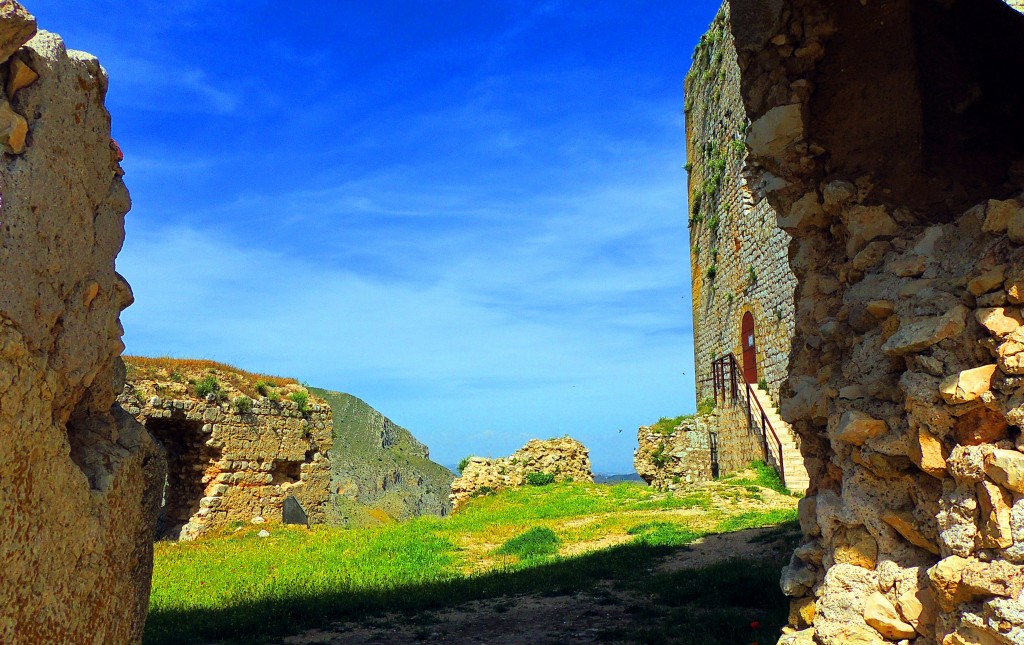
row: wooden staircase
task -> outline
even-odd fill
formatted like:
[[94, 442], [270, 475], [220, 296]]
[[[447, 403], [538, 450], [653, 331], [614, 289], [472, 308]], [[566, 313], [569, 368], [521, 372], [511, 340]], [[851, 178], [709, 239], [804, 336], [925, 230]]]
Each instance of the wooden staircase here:
[[768, 394], [757, 385], [752, 385], [749, 390], [753, 392], [782, 445], [782, 457], [784, 468], [786, 487], [792, 492], [804, 494], [809, 486], [809, 478], [795, 433], [791, 425], [782, 419], [776, 410]]

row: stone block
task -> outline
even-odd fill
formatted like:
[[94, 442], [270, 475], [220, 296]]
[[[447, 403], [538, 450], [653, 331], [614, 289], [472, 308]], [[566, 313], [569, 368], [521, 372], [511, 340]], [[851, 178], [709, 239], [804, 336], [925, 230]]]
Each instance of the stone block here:
[[889, 429], [885, 421], [876, 419], [865, 413], [851, 410], [843, 414], [837, 425], [834, 436], [836, 440], [859, 446], [864, 444], [867, 440], [885, 434]]
[[14, 0], [1, 0], [0, 5], [0, 62], [6, 61], [16, 52], [36, 35], [37, 31], [36, 20], [21, 4]]
[[884, 343], [882, 348], [885, 353], [891, 356], [900, 356], [920, 351], [932, 346], [944, 340], [962, 334], [966, 327], [966, 321], [967, 309], [960, 304], [945, 314], [940, 316], [921, 317], [903, 322], [895, 333]]
[[1024, 454], [1015, 450], [995, 449], [984, 458], [985, 474], [995, 482], [1012, 491], [1019, 493], [1024, 493]]
[[893, 640], [915, 637], [917, 633], [913, 626], [902, 620], [893, 604], [881, 593], [875, 592], [868, 597], [865, 603], [863, 615], [866, 623], [875, 629], [884, 636]]
[[753, 122], [748, 130], [746, 142], [751, 154], [755, 157], [775, 159], [780, 157], [787, 147], [798, 141], [802, 140], [804, 136], [804, 127], [802, 113], [802, 107], [799, 103], [775, 107]]

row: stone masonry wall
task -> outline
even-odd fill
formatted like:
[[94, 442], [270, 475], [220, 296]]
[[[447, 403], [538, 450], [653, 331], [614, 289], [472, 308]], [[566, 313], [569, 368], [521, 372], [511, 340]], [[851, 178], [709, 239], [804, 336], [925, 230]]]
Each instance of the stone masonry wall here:
[[[333, 418], [330, 407], [319, 398], [309, 397], [305, 411], [287, 396], [292, 392], [304, 392], [301, 386], [291, 383], [267, 392], [277, 400], [257, 395], [251, 399], [231, 384], [244, 382], [233, 378], [230, 371], [220, 369], [180, 370], [176, 381], [166, 375], [143, 374], [129, 358], [129, 380], [118, 400], [124, 408], [141, 422], [165, 448], [169, 465], [157, 537], [190, 540], [235, 523], [248, 523], [257, 517], [269, 522], [281, 522], [283, 500], [293, 495], [302, 505], [312, 523], [325, 523], [331, 480], [331, 469], [328, 454], [332, 447]], [[221, 390], [205, 397], [195, 396], [193, 382], [202, 377], [215, 378]]]
[[712, 430], [717, 427], [717, 419], [712, 415], [699, 415], [685, 419], [667, 435], [657, 431], [651, 426], [641, 426], [638, 431], [638, 448], [634, 455], [634, 466], [637, 473], [650, 485], [661, 490], [675, 490], [686, 485], [712, 480]]
[[720, 404], [718, 408], [718, 426], [716, 430], [718, 437], [718, 453], [719, 469], [722, 474], [733, 473], [747, 468], [751, 462], [764, 459], [763, 445], [759, 434], [748, 425], [745, 406], [740, 404], [732, 405], [724, 405]]
[[453, 481], [451, 498], [453, 512], [471, 498], [489, 492], [526, 485], [528, 476], [537, 473], [554, 475], [554, 481], [579, 481], [594, 482], [588, 450], [583, 444], [569, 437], [547, 440], [531, 440], [522, 448], [506, 458], [489, 459], [480, 457], [472, 457], [464, 467], [460, 476]]
[[17, 2], [2, 0], [0, 8], [0, 144], [0, 285], [0, 603], [0, 642], [12, 645], [47, 643], [139, 643], [147, 611], [152, 567], [152, 542], [163, 472], [162, 452], [142, 426], [115, 404], [122, 346], [119, 313], [133, 301], [130, 288], [113, 267], [124, 236], [124, 216], [131, 206], [110, 134], [110, 116], [103, 104], [108, 78], [95, 57], [66, 49], [58, 35], [36, 31], [35, 21]]
[[793, 238], [788, 258], [797, 280], [796, 331], [787, 384], [783, 387], [782, 414], [800, 435], [811, 486], [799, 509], [805, 540], [782, 575], [782, 589], [793, 597], [792, 630], [780, 642], [812, 644], [885, 643], [1004, 645], [1024, 642], [1024, 440], [1020, 439], [1024, 415], [1024, 330], [1024, 87], [1008, 80], [1003, 71], [1024, 69], [1024, 18], [997, 0], [906, 0], [836, 3], [819, 0], [730, 0], [745, 109], [752, 122], [745, 138], [760, 186]]
[[742, 139], [748, 125], [740, 93], [740, 73], [730, 28], [729, 7], [725, 4], [698, 47], [686, 82], [687, 146], [689, 181], [691, 256], [695, 364], [698, 402], [713, 397], [711, 361], [731, 352], [742, 361], [741, 321], [746, 311], [754, 315], [758, 377], [765, 380], [771, 398], [777, 402], [780, 387], [786, 376], [793, 333], [795, 278], [788, 265], [789, 235], [778, 226], [774, 209], [746, 184], [746, 150]]

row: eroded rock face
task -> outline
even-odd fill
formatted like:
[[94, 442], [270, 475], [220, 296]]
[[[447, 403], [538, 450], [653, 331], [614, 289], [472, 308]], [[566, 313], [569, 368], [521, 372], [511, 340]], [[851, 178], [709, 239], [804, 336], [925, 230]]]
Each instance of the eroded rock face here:
[[535, 473], [554, 474], [554, 481], [579, 481], [594, 482], [588, 451], [583, 444], [569, 437], [548, 440], [533, 440], [507, 458], [489, 459], [478, 457], [470, 458], [460, 477], [453, 481], [451, 496], [453, 511], [470, 498], [482, 494], [508, 488], [521, 487], [528, 483], [528, 476]]
[[0, 222], [0, 467], [3, 482], [0, 500], [0, 643], [139, 643], [148, 605], [158, 491], [164, 468], [161, 451], [141, 425], [115, 405], [122, 347], [119, 314], [133, 299], [128, 285], [113, 269], [124, 237], [123, 219], [131, 204], [111, 144], [109, 115], [103, 104], [108, 81], [96, 58], [68, 50], [57, 35], [41, 32], [19, 51], [19, 47], [35, 30], [25, 31], [20, 6], [7, 0], [0, 5], [0, 43], [4, 59], [11, 52], [39, 78], [21, 74], [20, 87], [0, 102], [0, 108], [18, 117], [0, 115], [0, 131], [19, 118], [25, 121], [23, 146], [12, 146], [7, 127], [0, 167], [3, 206]]
[[[822, 645], [899, 642], [954, 644], [1024, 642], [1021, 566], [1024, 561], [1021, 430], [1024, 419], [1024, 345], [1020, 309], [1024, 280], [1024, 86], [1005, 83], [993, 70], [993, 60], [1007, 69], [1024, 69], [1024, 17], [998, 0], [858, 2], [730, 0], [744, 105], [754, 134], [785, 129], [786, 135], [753, 140], [748, 172], [763, 177], [767, 196], [778, 213], [789, 213], [807, 203], [821, 204], [822, 212], [793, 226], [789, 262], [797, 278], [796, 323], [788, 385], [782, 389], [781, 413], [798, 432], [812, 484], [800, 519], [807, 540], [783, 575], [783, 589], [796, 597], [794, 617], [813, 615], [810, 629], [798, 633]], [[801, 402], [810, 388], [821, 394], [813, 410]], [[745, 24], [774, 25], [772, 35]], [[807, 618], [794, 620], [793, 629], [806, 628]]]

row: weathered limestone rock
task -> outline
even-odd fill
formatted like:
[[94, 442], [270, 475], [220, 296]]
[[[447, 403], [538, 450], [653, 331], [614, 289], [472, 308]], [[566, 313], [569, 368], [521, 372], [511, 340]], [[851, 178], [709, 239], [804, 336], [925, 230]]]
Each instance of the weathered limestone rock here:
[[998, 347], [998, 364], [1000, 369], [1005, 373], [1011, 375], [1020, 375], [1024, 374], [1024, 328], [1019, 328], [1009, 335], [1006, 341]]
[[778, 219], [778, 223], [780, 227], [790, 232], [798, 231], [813, 226], [822, 227], [825, 223], [824, 212], [817, 193], [808, 193], [794, 203], [786, 217]]
[[997, 596], [1016, 599], [1024, 587], [1024, 570], [1020, 567], [1004, 561], [982, 562], [973, 558], [969, 559], [954, 555], [942, 560], [930, 569], [928, 573], [938, 604], [943, 611], [951, 612], [958, 606], [979, 597]]
[[1024, 493], [1024, 454], [1014, 450], [994, 449], [985, 457], [984, 466], [985, 472], [993, 481], [1010, 490], [1020, 493]]
[[1002, 234], [1006, 232], [1011, 219], [1017, 212], [1018, 206], [1014, 201], [993, 200], [988, 200], [986, 211], [986, 215], [982, 230], [987, 233]]
[[814, 628], [817, 636], [825, 642], [868, 643], [882, 644], [884, 640], [876, 630], [867, 624], [864, 618], [865, 607], [869, 598], [878, 591], [878, 578], [877, 573], [847, 564], [837, 564], [829, 569], [818, 593], [817, 610], [814, 621]]
[[868, 243], [880, 237], [887, 237], [893, 235], [900, 229], [884, 207], [853, 206], [845, 214], [847, 227], [850, 233], [850, 238], [847, 244], [847, 254], [853, 256]]
[[1013, 504], [1013, 497], [1009, 492], [988, 481], [982, 481], [977, 484], [977, 492], [982, 523], [980, 527], [978, 544], [979, 548], [1006, 548], [1013, 545], [1011, 518], [1011, 508]]
[[755, 155], [768, 158], [775, 158], [780, 157], [787, 147], [803, 138], [804, 130], [800, 104], [793, 104], [774, 108], [750, 125], [746, 142], [748, 147]]
[[793, 599], [790, 606], [789, 623], [798, 629], [802, 629], [812, 626], [815, 615], [815, 601], [813, 597], [802, 597]]
[[941, 479], [946, 476], [947, 464], [944, 445], [936, 436], [923, 428], [919, 427], [917, 441], [910, 444], [909, 457], [921, 470], [936, 478]]
[[904, 511], [887, 511], [881, 517], [882, 521], [894, 528], [897, 532], [909, 542], [916, 546], [938, 555], [939, 549], [933, 542], [923, 535], [921, 531], [917, 528], [917, 522], [911, 513]]
[[926, 571], [922, 570], [911, 570], [912, 574], [899, 580], [897, 584], [897, 608], [902, 619], [912, 625], [920, 635], [927, 637], [933, 634], [936, 615], [938, 609], [934, 594], [930, 586]]
[[7, 153], [20, 154], [24, 152], [28, 130], [28, 125], [25, 118], [13, 110], [6, 100], [0, 99], [0, 144]]
[[8, 99], [13, 100], [19, 90], [29, 86], [37, 80], [39, 76], [36, 72], [17, 56], [13, 56], [9, 62], [8, 77], [5, 90]]
[[882, 435], [888, 431], [888, 427], [885, 421], [876, 419], [865, 413], [851, 410], [847, 412], [840, 418], [835, 435], [836, 440], [855, 445], [862, 445], [869, 439]]
[[578, 481], [593, 482], [589, 453], [583, 444], [569, 437], [548, 440], [533, 440], [507, 458], [489, 459], [477, 457], [470, 458], [460, 477], [453, 481], [451, 495], [453, 511], [474, 496], [507, 488], [526, 486], [530, 474], [554, 474], [554, 481]]
[[1000, 413], [984, 407], [979, 407], [968, 411], [957, 419], [954, 429], [957, 442], [962, 445], [973, 446], [995, 443], [1007, 438], [1009, 426], [1005, 417]]
[[943, 397], [948, 404], [955, 405], [975, 401], [991, 390], [991, 382], [998, 365], [992, 364], [963, 371], [949, 377], [942, 382], [940, 389]]
[[[20, 157], [1, 156], [0, 175], [3, 197], [0, 248], [0, 467], [4, 480], [0, 506], [0, 642], [14, 645], [44, 643], [140, 643], [149, 598], [153, 537], [164, 472], [162, 452], [143, 427], [114, 403], [122, 378], [119, 312], [133, 301], [129, 286], [113, 269], [124, 235], [123, 219], [131, 204], [110, 147], [110, 117], [103, 104], [107, 79], [96, 58], [68, 50], [56, 35], [40, 32], [19, 54], [40, 78], [17, 96], [19, 110], [30, 118], [32, 142]], [[16, 2], [0, 2], [0, 61], [6, 59], [34, 33], [34, 22]]]
[[958, 305], [952, 310], [941, 316], [926, 317], [910, 320], [903, 324], [885, 343], [882, 347], [883, 351], [892, 356], [898, 356], [920, 351], [932, 346], [946, 339], [957, 336], [965, 330], [967, 310], [965, 307]]
[[0, 61], [5, 61], [9, 58], [19, 49], [36, 35], [37, 31], [36, 19], [22, 6], [15, 0], [1, 0], [0, 5]]
[[872, 570], [876, 567], [878, 555], [878, 544], [870, 534], [862, 527], [855, 527], [842, 532], [835, 542], [833, 557], [837, 564], [848, 564]]
[[1002, 286], [1005, 279], [1006, 265], [1000, 265], [982, 273], [971, 280], [968, 284], [968, 291], [973, 295], [977, 297], [995, 290]]
[[881, 593], [875, 592], [865, 600], [864, 615], [865, 622], [886, 637], [891, 639], [910, 638], [916, 637], [917, 633], [913, 626], [902, 620], [893, 604]]
[[992, 307], [979, 309], [975, 312], [978, 322], [986, 328], [990, 334], [998, 338], [1003, 338], [1019, 328], [1024, 322], [1019, 308]]

